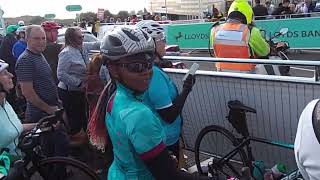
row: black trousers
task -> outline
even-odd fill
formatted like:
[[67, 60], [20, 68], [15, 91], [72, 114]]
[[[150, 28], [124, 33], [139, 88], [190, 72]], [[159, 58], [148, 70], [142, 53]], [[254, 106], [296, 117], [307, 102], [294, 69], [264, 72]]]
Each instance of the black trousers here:
[[68, 120], [68, 128], [69, 134], [73, 135], [76, 134], [82, 130], [80, 129], [82, 129], [86, 130], [87, 124], [87, 104], [86, 102], [85, 93], [80, 91], [69, 91], [59, 88], [58, 89], [59, 98], [62, 100], [64, 110], [65, 110]]

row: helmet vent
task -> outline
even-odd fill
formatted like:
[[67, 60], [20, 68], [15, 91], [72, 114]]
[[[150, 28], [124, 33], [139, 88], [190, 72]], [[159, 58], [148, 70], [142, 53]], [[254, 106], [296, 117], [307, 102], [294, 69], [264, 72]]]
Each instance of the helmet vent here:
[[122, 46], [122, 44], [121, 40], [116, 37], [112, 36], [109, 36], [109, 39], [112, 46]]
[[134, 41], [140, 42], [138, 41], [140, 41], [138, 37], [137, 37], [129, 31], [125, 29], [122, 29], [122, 30], [128, 37]]

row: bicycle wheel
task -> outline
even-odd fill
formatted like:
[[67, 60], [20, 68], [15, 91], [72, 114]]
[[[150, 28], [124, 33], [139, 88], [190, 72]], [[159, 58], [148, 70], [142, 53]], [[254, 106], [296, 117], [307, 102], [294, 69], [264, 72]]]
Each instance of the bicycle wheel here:
[[85, 180], [100, 180], [100, 179], [96, 173], [85, 164], [79, 161], [66, 157], [51, 157], [43, 159], [39, 162], [38, 169], [38, 175], [34, 176], [32, 176], [32, 180], [34, 179], [39, 180], [39, 179], [48, 180], [80, 180], [78, 179]]
[[[224, 179], [231, 177], [239, 177], [241, 174], [241, 168], [245, 165], [247, 161], [247, 157], [244, 150], [241, 147], [237, 152], [230, 160], [223, 164], [216, 163], [224, 156], [228, 153], [232, 151], [239, 142], [231, 132], [224, 128], [216, 125], [211, 125], [213, 126], [208, 126], [201, 130], [196, 140], [195, 145], [195, 158], [197, 169], [200, 174], [204, 175], [209, 171], [207, 170], [208, 164], [212, 165], [213, 176], [215, 176]], [[201, 161], [203, 165], [201, 168]]]

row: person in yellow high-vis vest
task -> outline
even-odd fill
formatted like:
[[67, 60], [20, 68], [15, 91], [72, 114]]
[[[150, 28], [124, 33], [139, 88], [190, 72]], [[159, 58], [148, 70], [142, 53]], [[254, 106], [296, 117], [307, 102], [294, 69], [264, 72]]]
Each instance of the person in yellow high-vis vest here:
[[[252, 25], [253, 14], [253, 10], [246, 0], [235, 0], [231, 5], [228, 14], [228, 18], [225, 24], [222, 24], [212, 29], [210, 39], [215, 55], [215, 57], [220, 58], [246, 58], [244, 59], [259, 57], [265, 57], [269, 54], [270, 50], [269, 44], [266, 41], [261, 34], [259, 29]], [[255, 68], [255, 64], [235, 63], [216, 63], [216, 67], [218, 71], [246, 72], [253, 73]]]

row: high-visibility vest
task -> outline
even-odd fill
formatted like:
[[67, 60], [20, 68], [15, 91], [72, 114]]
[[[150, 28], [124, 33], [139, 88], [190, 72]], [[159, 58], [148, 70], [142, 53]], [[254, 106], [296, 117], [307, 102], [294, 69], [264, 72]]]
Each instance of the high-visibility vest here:
[[[249, 48], [250, 31], [248, 26], [244, 24], [238, 23], [226, 23], [213, 29], [212, 30], [213, 44], [213, 48], [216, 58], [243, 58], [247, 59], [251, 57], [250, 46]], [[229, 69], [227, 70], [249, 71], [255, 69], [255, 64], [233, 63], [215, 63], [218, 70]]]

